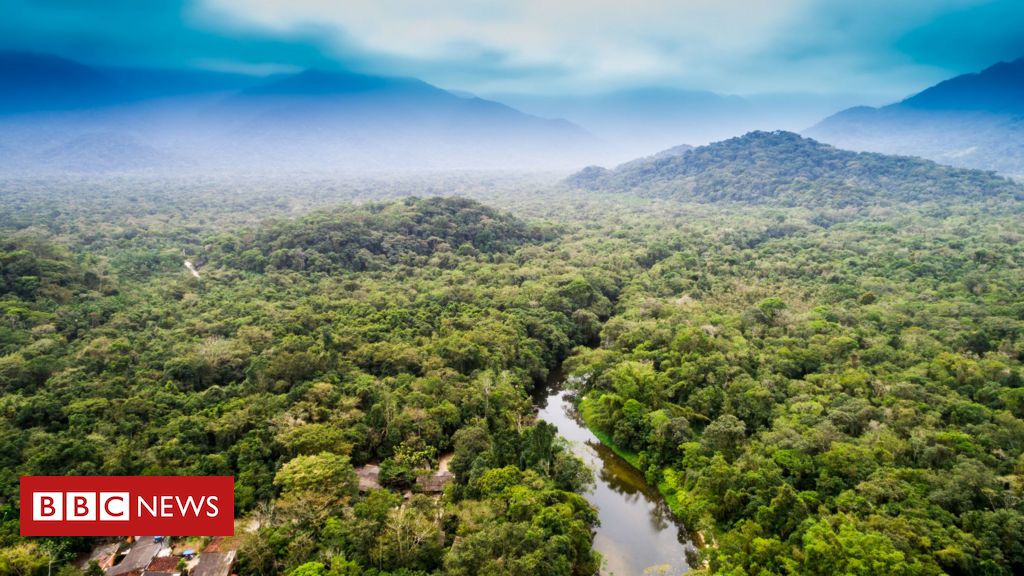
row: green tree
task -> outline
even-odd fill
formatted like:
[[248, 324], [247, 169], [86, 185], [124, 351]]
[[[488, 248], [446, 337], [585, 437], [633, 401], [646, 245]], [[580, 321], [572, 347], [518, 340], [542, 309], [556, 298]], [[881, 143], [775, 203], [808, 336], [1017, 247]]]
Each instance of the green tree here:
[[300, 455], [287, 462], [277, 473], [274, 478], [274, 484], [280, 487], [284, 495], [306, 492], [328, 495], [333, 498], [341, 499], [355, 495], [358, 485], [357, 478], [348, 457], [327, 452], [323, 452], [317, 455]]

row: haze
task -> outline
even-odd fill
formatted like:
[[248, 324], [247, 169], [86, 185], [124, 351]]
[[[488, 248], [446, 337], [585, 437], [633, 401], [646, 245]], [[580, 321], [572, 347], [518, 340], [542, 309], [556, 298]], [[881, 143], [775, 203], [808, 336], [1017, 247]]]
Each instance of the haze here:
[[97, 66], [175, 68], [232, 72], [257, 76], [293, 73], [312, 67], [390, 76], [412, 76], [451, 91], [466, 92], [511, 104], [528, 113], [573, 121], [619, 148], [619, 159], [681, 143], [699, 144], [754, 129], [805, 129], [827, 115], [853, 105], [879, 105], [901, 99], [943, 79], [1024, 54], [1024, 39], [1016, 26], [1024, 16], [1024, 5], [1011, 1], [984, 2], [965, 0], [837, 3], [802, 0], [757, 1], [725, 0], [619, 2], [450, 2], [417, 8], [398, 1], [325, 2], [317, 0], [170, 0], [157, 3], [105, 0], [95, 2], [11, 0], [0, 8], [0, 48], [53, 53]]

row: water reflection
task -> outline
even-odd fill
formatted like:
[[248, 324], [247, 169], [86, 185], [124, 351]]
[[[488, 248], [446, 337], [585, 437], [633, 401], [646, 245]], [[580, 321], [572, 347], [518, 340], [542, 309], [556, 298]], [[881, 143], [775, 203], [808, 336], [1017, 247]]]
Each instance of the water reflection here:
[[600, 524], [595, 534], [594, 545], [606, 561], [601, 574], [620, 576], [655, 574], [674, 576], [687, 572], [686, 551], [691, 545], [673, 518], [669, 509], [655, 488], [647, 484], [642, 474], [601, 443], [577, 418], [568, 392], [557, 391], [538, 401], [540, 419], [558, 427], [559, 433], [571, 443], [573, 450], [595, 473], [596, 484], [585, 496], [598, 509]]

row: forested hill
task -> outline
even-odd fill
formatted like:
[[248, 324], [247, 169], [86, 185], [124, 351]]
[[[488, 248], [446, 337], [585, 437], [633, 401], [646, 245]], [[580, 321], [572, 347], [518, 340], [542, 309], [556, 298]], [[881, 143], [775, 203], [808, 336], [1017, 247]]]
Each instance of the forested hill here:
[[630, 162], [612, 170], [590, 167], [566, 179], [570, 186], [591, 190], [637, 193], [644, 196], [703, 202], [731, 201], [740, 203], [791, 206], [825, 206], [836, 207], [897, 202], [910, 202], [1002, 196], [1024, 198], [1024, 189], [1011, 181], [983, 171], [953, 168], [916, 158], [846, 151], [788, 132], [758, 132], [692, 149], [679, 155]]
[[[43, 576], [81, 574], [65, 567], [95, 543], [84, 539], [56, 541], [60, 548], [18, 537], [18, 475], [226, 475], [235, 477], [235, 513], [239, 519], [260, 515], [258, 530], [238, 533], [237, 574], [320, 575], [326, 561], [333, 575], [473, 576], [479, 574], [583, 576], [597, 573], [601, 558], [591, 550], [594, 510], [581, 496], [591, 474], [558, 439], [552, 426], [535, 422], [529, 393], [575, 347], [594, 342], [642, 248], [611, 237], [610, 227], [594, 222], [594, 238], [547, 242], [546, 224], [534, 225], [473, 201], [437, 198], [404, 200], [388, 204], [346, 205], [292, 220], [240, 226], [214, 193], [197, 209], [186, 195], [104, 194], [94, 201], [87, 186], [65, 209], [51, 189], [27, 202], [8, 200], [10, 206], [40, 211], [0, 221], [0, 565], [0, 575]], [[441, 499], [416, 480], [439, 469], [446, 454], [452, 475]], [[360, 491], [354, 467], [379, 463], [379, 490]], [[91, 200], [116, 212], [86, 225]], [[141, 205], [167, 210], [152, 218], [130, 215]], [[281, 195], [296, 213], [304, 208], [296, 196]], [[198, 266], [200, 279], [182, 267], [183, 256]], [[244, 210], [255, 213], [266, 207], [254, 198]]]
[[379, 269], [398, 264], [423, 265], [431, 256], [457, 251], [461, 254], [488, 254], [507, 253], [528, 242], [541, 240], [544, 236], [543, 230], [530, 227], [519, 219], [469, 199], [432, 197], [427, 199], [411, 198], [399, 203], [368, 205], [354, 209], [350, 206], [335, 210], [319, 212], [299, 220], [272, 222], [262, 227], [242, 245], [233, 240], [220, 245], [220, 257], [230, 266], [257, 271], [268, 268], [328, 272], [343, 270], [356, 271]]

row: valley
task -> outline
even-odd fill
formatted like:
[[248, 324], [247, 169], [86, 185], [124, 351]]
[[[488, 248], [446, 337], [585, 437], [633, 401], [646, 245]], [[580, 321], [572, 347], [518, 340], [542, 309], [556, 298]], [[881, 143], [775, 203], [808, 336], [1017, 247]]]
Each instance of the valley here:
[[[9, 511], [20, 474], [181, 474], [234, 476], [238, 521], [259, 528], [236, 537], [238, 574], [566, 574], [621, 573], [668, 564], [693, 573], [849, 573], [926, 574], [1015, 573], [1024, 559], [1011, 543], [1020, 531], [1024, 421], [1022, 409], [1020, 187], [992, 175], [875, 154], [869, 174], [857, 176], [862, 159], [783, 133], [758, 134], [631, 164], [584, 191], [580, 177], [455, 174], [386, 180], [170, 181], [154, 178], [8, 179], [3, 182], [0, 366], [3, 495]], [[9, 519], [0, 531], [0, 559], [36, 571], [51, 544], [19, 539]], [[448, 453], [454, 481], [440, 494], [421, 493], [415, 480]], [[573, 396], [552, 395], [538, 420], [531, 400], [560, 366]], [[381, 489], [360, 493], [354, 469], [378, 462]], [[68, 563], [90, 543], [68, 538], [52, 554]], [[800, 174], [808, 153], [824, 155], [814, 171]], [[565, 409], [580, 410], [592, 432], [565, 417]], [[752, 170], [781, 171], [791, 176], [751, 178]], [[687, 553], [687, 535], [700, 533], [700, 545]]]
[[859, 2], [648, 1], [644, 2], [217, 0], [5, 0], [0, 3], [0, 576], [1012, 576], [1024, 573], [1024, 43], [1021, 1]]

